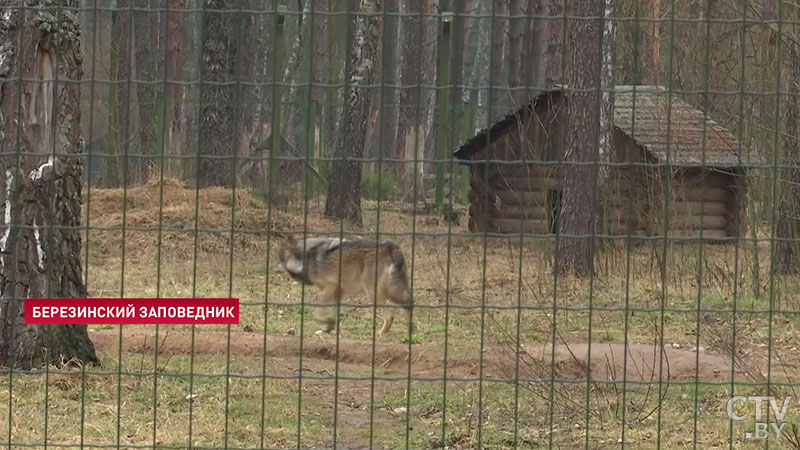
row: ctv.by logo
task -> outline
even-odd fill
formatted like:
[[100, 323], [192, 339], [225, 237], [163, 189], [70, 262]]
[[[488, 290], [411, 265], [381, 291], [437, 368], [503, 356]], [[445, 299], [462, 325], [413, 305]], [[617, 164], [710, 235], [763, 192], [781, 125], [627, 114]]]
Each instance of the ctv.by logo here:
[[[754, 439], [767, 440], [773, 431], [776, 439], [780, 441], [784, 429], [786, 425], [785, 419], [788, 413], [789, 406], [792, 400], [792, 396], [785, 396], [779, 408], [779, 401], [773, 396], [734, 396], [729, 399], [727, 403], [727, 412], [729, 417], [734, 421], [744, 421], [748, 419], [749, 413], [737, 414], [735, 409], [737, 403], [755, 403], [755, 421], [754, 430], [745, 434], [746, 439]], [[765, 402], [769, 403], [771, 421], [765, 423], [763, 406]]]

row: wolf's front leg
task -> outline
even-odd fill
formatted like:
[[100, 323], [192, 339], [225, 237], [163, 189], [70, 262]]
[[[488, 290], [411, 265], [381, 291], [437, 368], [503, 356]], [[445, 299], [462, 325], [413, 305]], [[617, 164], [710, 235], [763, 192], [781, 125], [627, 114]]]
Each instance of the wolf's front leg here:
[[326, 288], [321, 290], [319, 296], [321, 305], [315, 308], [312, 314], [312, 318], [322, 324], [322, 328], [316, 331], [316, 335], [326, 334], [331, 332], [336, 328], [338, 321], [338, 307], [340, 296], [340, 290], [334, 287], [332, 288]]

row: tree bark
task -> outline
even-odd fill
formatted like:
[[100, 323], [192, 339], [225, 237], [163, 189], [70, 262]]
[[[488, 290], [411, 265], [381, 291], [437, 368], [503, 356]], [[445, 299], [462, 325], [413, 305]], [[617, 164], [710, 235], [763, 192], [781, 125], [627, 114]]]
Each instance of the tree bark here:
[[[477, 97], [477, 108], [474, 126], [476, 131], [487, 127], [489, 123], [489, 116], [486, 105], [487, 101], [488, 91], [479, 87], [487, 86], [489, 82], [489, 72], [485, 68], [490, 64], [489, 57], [489, 49], [492, 43], [491, 26], [490, 20], [482, 18], [474, 21], [473, 33], [477, 35], [477, 45], [470, 83], [472, 89], [478, 89], [476, 93]], [[479, 1], [479, 8], [477, 8], [481, 14], [487, 14], [491, 13], [492, 6], [490, 1], [485, 2]]]
[[541, 17], [550, 15], [549, 0], [531, 0], [529, 7], [533, 14], [538, 17], [531, 20], [530, 25], [533, 30], [530, 30], [531, 40], [525, 64], [525, 71], [533, 88], [531, 95], [535, 95], [539, 92], [550, 88], [547, 78], [547, 69], [549, 65], [548, 53], [550, 34], [550, 19]]
[[[387, 85], [383, 90], [383, 110], [381, 114], [383, 124], [382, 141], [379, 146], [379, 151], [383, 152], [383, 156], [394, 157], [393, 151], [397, 146], [400, 108], [399, 97], [397, 86], [400, 78], [400, 64], [398, 60], [399, 35], [399, 19], [396, 15], [399, 11], [398, 0], [385, 0], [384, 7], [387, 14], [383, 25], [382, 50], [381, 62], [383, 82]], [[383, 149], [390, 149], [390, 152], [384, 152]]]
[[598, 93], [589, 90], [598, 88], [598, 75], [603, 69], [603, 61], [597, 43], [603, 36], [602, 21], [584, 19], [604, 14], [605, 0], [572, 0], [570, 15], [579, 18], [570, 23], [568, 40], [570, 69], [568, 86], [570, 90], [568, 97], [568, 130], [566, 134], [566, 147], [563, 186], [559, 224], [561, 234], [560, 251], [558, 255], [558, 272], [562, 274], [573, 273], [580, 276], [589, 274], [592, 266], [590, 233], [593, 225], [593, 195], [597, 180], [597, 174], [590, 164], [594, 157], [600, 123], [595, 114]]
[[[201, 107], [199, 151], [201, 155], [200, 166], [197, 175], [197, 183], [199, 187], [212, 186], [229, 186], [232, 181], [232, 160], [227, 158], [234, 154], [233, 137], [235, 132], [233, 122], [235, 113], [232, 94], [230, 86], [209, 83], [203, 87]], [[230, 81], [232, 72], [235, 66], [235, 49], [229, 36], [233, 31], [235, 16], [229, 13], [236, 8], [236, 2], [229, 0], [205, 0], [206, 9], [205, 42], [203, 43], [204, 63], [202, 70], [206, 81], [219, 83]]]
[[[616, 29], [616, 21], [613, 20], [615, 8], [615, 0], [603, 0], [604, 4], [603, 22], [601, 40], [601, 48], [602, 56], [600, 80], [601, 96], [599, 127], [598, 160], [597, 169], [597, 187], [596, 192], [597, 207], [595, 211], [596, 223], [603, 227], [604, 217], [605, 184], [611, 159], [611, 151], [613, 127], [614, 85], [614, 65]], [[599, 229], [596, 233], [601, 233], [605, 230]]]
[[[80, 150], [80, 88], [75, 84], [46, 81], [54, 78], [76, 80], [83, 79], [76, 0], [60, 0], [56, 2], [61, 8], [57, 14], [52, 8], [53, 1], [26, 1], [26, 14], [21, 14], [19, 0], [0, 0], [3, 16], [0, 32], [0, 80], [0, 101], [0, 146], [16, 153], [3, 155], [0, 160], [4, 170], [0, 174], [0, 202], [4, 211], [4, 225], [0, 245], [0, 366], [28, 369], [61, 360], [77, 359], [85, 364], [99, 362], [85, 325], [36, 326], [24, 324], [24, 299], [48, 297], [86, 297], [86, 289], [82, 280], [80, 219], [81, 203], [81, 159], [75, 156]], [[18, 98], [22, 98], [22, 112], [18, 113]], [[18, 83], [20, 76], [27, 81]]]
[[159, 127], [157, 110], [159, 101], [163, 106], [163, 98], [160, 83], [152, 83], [156, 78], [156, 67], [164, 67], [158, 63], [164, 59], [160, 50], [164, 31], [160, 25], [162, 14], [158, 11], [149, 11], [147, 7], [160, 8], [160, 0], [133, 0], [134, 7], [143, 9], [135, 9], [133, 14], [136, 80], [139, 82], [135, 83], [139, 116], [139, 143], [138, 150], [133, 153], [140, 156], [132, 157], [128, 156], [129, 175], [127, 180], [134, 183], [142, 182], [146, 177], [148, 161], [156, 155], [161, 149], [157, 147], [158, 138], [157, 134]]
[[353, 23], [354, 34], [352, 38], [350, 61], [348, 72], [348, 92], [347, 105], [343, 114], [342, 123], [344, 127], [336, 147], [325, 210], [325, 216], [340, 218], [360, 227], [362, 223], [361, 208], [361, 176], [362, 162], [347, 158], [361, 158], [363, 154], [369, 116], [371, 110], [369, 89], [362, 86], [373, 84], [377, 53], [377, 46], [380, 39], [380, 16], [374, 15], [381, 10], [381, 0], [352, 0], [352, 11], [370, 14], [365, 16], [354, 14]]
[[510, 19], [509, 23], [508, 69], [508, 83], [510, 90], [510, 96], [512, 103], [512, 109], [516, 109], [522, 106], [525, 96], [525, 90], [521, 89], [523, 86], [523, 75], [521, 61], [523, 50], [523, 44], [525, 24], [525, 18], [521, 17], [522, 13], [521, 0], [510, 0], [509, 5], [509, 12], [511, 16], [517, 16]]
[[113, 32], [110, 53], [110, 69], [109, 104], [108, 137], [109, 153], [115, 157], [107, 159], [103, 184], [107, 187], [119, 187], [124, 180], [126, 159], [122, 159], [130, 147], [130, 97], [127, 80], [130, 78], [131, 40], [130, 28], [131, 24], [130, 4], [128, 0], [120, 0], [116, 3], [119, 9], [112, 12], [112, 28]]
[[[236, 111], [237, 132], [235, 146], [236, 155], [240, 158], [249, 156], [256, 127], [257, 114], [257, 105], [259, 101], [259, 91], [253, 86], [258, 80], [258, 67], [255, 63], [258, 59], [258, 54], [264, 46], [269, 44], [259, 32], [260, 26], [259, 21], [268, 16], [243, 11], [237, 14], [237, 23], [236, 32], [231, 37], [237, 47], [234, 74], [235, 78], [243, 83], [233, 88], [239, 91], [234, 96], [238, 99]], [[264, 7], [262, 1], [254, 0], [241, 0], [236, 7], [246, 10], [257, 10]]]
[[304, 78], [308, 75], [302, 63], [309, 58], [305, 47], [307, 38], [311, 4], [311, 0], [304, 0], [300, 14], [298, 26], [283, 76], [283, 83], [290, 86], [283, 88], [283, 95], [282, 104], [285, 105], [282, 110], [282, 133], [293, 147], [298, 150], [303, 149], [307, 134], [304, 130], [302, 109], [305, 104], [304, 100], [299, 94], [300, 90], [297, 85], [306, 81]]
[[466, 15], [473, 1], [469, 0], [454, 1], [454, 14], [452, 26], [450, 78], [451, 89], [449, 103], [455, 115], [451, 122], [451, 134], [449, 142], [454, 145], [459, 142], [463, 132], [462, 127], [463, 123], [462, 116], [464, 113], [464, 90], [462, 86], [464, 82], [464, 67], [465, 49], [468, 40], [467, 31], [467, 19]]
[[[800, 139], [798, 135], [800, 131], [800, 104], [800, 47], [797, 40], [800, 36], [800, 31], [795, 23], [793, 33], [795, 38], [790, 44], [791, 65], [789, 81], [789, 95], [787, 99], [785, 118], [785, 131], [783, 135], [784, 163], [787, 167], [784, 171], [781, 192], [777, 233], [778, 238], [776, 263], [778, 272], [782, 274], [795, 274], [800, 272], [798, 265], [798, 241], [800, 237], [800, 174]], [[795, 18], [800, 17], [798, 13], [799, 8], [795, 8]]]
[[187, 0], [166, 0], [169, 7], [168, 18], [168, 34], [166, 38], [167, 52], [166, 58], [167, 96], [169, 103], [166, 110], [167, 139], [165, 145], [166, 158], [164, 171], [165, 176], [180, 177], [182, 173], [182, 160], [179, 158], [187, 147], [187, 143], [185, 113], [183, 109], [183, 101], [185, 94], [183, 85], [179, 82], [183, 81], [184, 47], [183, 37]]
[[506, 57], [508, 20], [505, 16], [509, 13], [509, 0], [495, 0], [494, 11], [495, 16], [491, 28], [491, 40], [492, 50], [490, 68], [491, 74], [489, 78], [491, 85], [491, 92], [492, 98], [488, 108], [488, 113], [489, 123], [493, 123], [508, 112], [509, 97], [508, 84], [508, 78], [504, 76], [504, 65]]
[[[422, 89], [419, 85], [425, 83], [422, 65], [425, 44], [422, 40], [423, 24], [420, 16], [423, 6], [421, 1], [400, 3], [402, 16], [401, 23], [401, 37], [403, 49], [401, 56], [401, 76], [403, 88], [400, 94], [400, 105], [404, 105], [401, 109], [398, 130], [398, 139], [396, 149], [396, 157], [400, 162], [397, 167], [397, 175], [401, 177], [404, 194], [404, 200], [413, 201], [423, 197], [422, 181], [424, 173], [419, 161], [423, 159], [424, 153], [424, 122], [426, 118], [420, 105], [423, 100]], [[413, 198], [416, 191], [417, 199]]]

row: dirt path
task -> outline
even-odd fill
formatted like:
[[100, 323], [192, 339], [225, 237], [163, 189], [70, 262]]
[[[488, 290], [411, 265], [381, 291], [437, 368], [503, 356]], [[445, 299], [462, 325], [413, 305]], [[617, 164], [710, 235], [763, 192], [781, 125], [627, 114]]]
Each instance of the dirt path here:
[[[544, 371], [549, 378], [550, 361], [554, 360], [560, 378], [586, 378], [587, 364], [591, 366], [593, 378], [607, 380], [622, 380], [626, 372], [628, 380], [652, 381], [659, 379], [659, 347], [648, 345], [630, 345], [625, 359], [624, 345], [613, 343], [594, 343], [591, 347], [585, 343], [573, 343], [568, 346], [560, 344], [553, 353], [550, 345], [526, 344], [521, 356], [520, 377], [540, 378]], [[662, 368], [663, 380], [693, 380], [712, 381], [731, 380], [731, 358], [702, 352], [665, 347]], [[411, 376], [440, 376], [443, 372], [444, 360], [442, 346], [434, 343], [415, 344], [411, 348]], [[408, 373], [408, 344], [378, 342], [375, 346], [375, 363], [380, 370], [402, 374]], [[515, 359], [512, 350], [497, 347], [486, 349], [483, 360], [484, 366], [483, 375], [488, 378], [509, 378], [513, 376]], [[371, 366], [373, 361], [372, 342], [340, 338], [338, 359], [340, 363]], [[192, 352], [191, 333], [185, 330], [169, 330], [160, 332], [158, 348], [161, 355], [187, 355]], [[264, 334], [252, 332], [231, 332], [230, 352], [238, 356], [249, 356], [259, 359], [263, 353]], [[149, 329], [123, 328], [122, 351], [129, 353], [152, 353], [155, 348], [155, 332]], [[299, 336], [268, 334], [266, 338], [267, 357], [286, 359], [296, 358], [301, 350]], [[304, 358], [321, 362], [337, 360], [335, 337], [320, 338], [312, 337], [304, 339], [302, 347]], [[195, 332], [194, 351], [196, 355], [226, 354], [228, 333], [218, 331]], [[475, 377], [479, 375], [480, 359], [476, 357], [460, 357], [451, 353], [447, 361], [448, 377]], [[116, 355], [119, 343], [119, 329], [89, 331], [98, 352]], [[736, 380], [743, 380], [743, 375], [737, 371]]]

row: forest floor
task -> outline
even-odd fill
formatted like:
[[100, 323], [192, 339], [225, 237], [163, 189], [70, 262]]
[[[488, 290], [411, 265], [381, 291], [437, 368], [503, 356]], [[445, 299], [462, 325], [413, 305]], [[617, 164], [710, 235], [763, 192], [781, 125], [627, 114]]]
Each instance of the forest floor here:
[[[395, 202], [364, 202], [364, 233], [400, 243], [412, 272], [417, 332], [409, 340], [400, 311], [390, 334], [374, 340], [373, 311], [362, 298], [345, 302], [339, 334], [318, 337], [306, 303], [316, 301], [315, 289], [304, 289], [276, 269], [276, 252], [285, 232], [355, 236], [321, 214], [321, 200], [311, 202], [308, 213], [269, 207], [249, 192], [220, 189], [191, 190], [174, 180], [123, 190], [93, 189], [85, 198], [84, 221], [91, 229], [84, 236], [86, 282], [91, 297], [239, 297], [241, 323], [234, 326], [94, 326], [89, 329], [102, 365], [81, 370], [64, 365], [0, 379], [0, 399], [10, 398], [9, 408], [0, 408], [0, 424], [9, 424], [11, 447], [27, 444], [99, 445], [227, 448], [484, 448], [591, 447], [617, 447], [622, 437], [633, 448], [665, 447], [736, 448], [760, 448], [761, 443], [744, 439], [754, 421], [731, 423], [725, 410], [730, 395], [765, 394], [767, 377], [779, 399], [790, 393], [800, 364], [798, 318], [800, 279], [771, 276], [768, 242], [732, 245], [664, 244], [663, 240], [628, 247], [622, 242], [605, 246], [596, 257], [596, 276], [584, 279], [553, 276], [553, 238], [485, 237], [468, 234], [463, 208], [459, 224], [450, 226], [437, 215]], [[800, 406], [791, 405], [786, 422], [800, 425]]]

